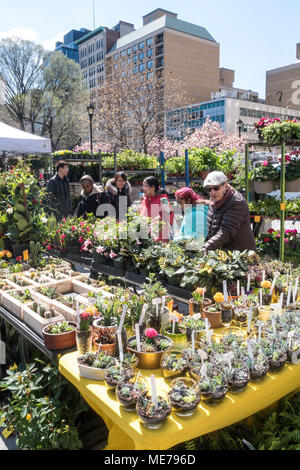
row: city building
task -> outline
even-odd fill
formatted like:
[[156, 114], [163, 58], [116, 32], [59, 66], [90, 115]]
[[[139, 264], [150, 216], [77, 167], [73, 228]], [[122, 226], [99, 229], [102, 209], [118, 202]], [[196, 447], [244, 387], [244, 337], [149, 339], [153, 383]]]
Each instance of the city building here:
[[300, 43], [298, 43], [296, 47], [296, 55], [297, 61], [293, 64], [288, 65], [273, 69], [266, 72], [266, 103], [279, 106], [296, 109], [300, 109]]
[[[170, 73], [179, 80], [178, 97], [184, 96], [185, 103], [193, 103], [210, 99], [212, 93], [219, 91], [219, 45], [207, 30], [203, 27], [178, 19], [177, 14], [159, 8], [149, 13], [143, 17], [143, 23], [142, 27], [123, 36], [118, 39], [106, 56], [106, 80], [111, 80], [115, 73], [126, 74], [125, 68], [131, 67], [134, 74], [146, 74], [150, 77], [163, 70], [165, 76]], [[183, 104], [181, 100], [177, 105]]]
[[105, 56], [119, 38], [135, 29], [132, 24], [121, 21], [112, 29], [107, 28], [109, 27], [100, 27], [88, 33], [76, 41], [79, 51], [79, 61], [82, 73], [82, 76], [85, 87], [91, 91], [91, 96], [95, 93], [97, 86], [101, 86], [105, 80]]
[[192, 105], [174, 109], [166, 114], [166, 137], [173, 139], [179, 140], [185, 137], [188, 129], [193, 131], [201, 128], [208, 117], [214, 122], [218, 122], [223, 130], [228, 134], [238, 133], [237, 123], [240, 119], [243, 123], [241, 130], [241, 135], [248, 141], [254, 141], [258, 140], [258, 136], [254, 129], [254, 123], [258, 122], [262, 117], [286, 119], [300, 119], [300, 110], [270, 105], [262, 102], [255, 102], [248, 100], [229, 97], [222, 97]]
[[55, 52], [56, 51], [60, 51], [64, 54], [70, 59], [74, 60], [75, 62], [79, 62], [79, 57], [78, 46], [76, 42], [78, 40], [89, 33], [91, 31], [85, 28], [81, 28], [78, 32], [78, 30], [72, 30], [65, 35], [64, 34], [64, 38], [63, 42], [56, 42]]

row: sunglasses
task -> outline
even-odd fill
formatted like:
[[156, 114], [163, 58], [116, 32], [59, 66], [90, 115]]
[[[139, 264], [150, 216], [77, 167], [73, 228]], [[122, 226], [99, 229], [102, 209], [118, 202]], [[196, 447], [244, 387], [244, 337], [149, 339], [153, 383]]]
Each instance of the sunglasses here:
[[220, 186], [216, 186], [209, 188], [208, 187], [208, 192], [211, 192], [213, 190], [216, 192], [220, 190], [218, 189], [220, 189], [222, 185]]

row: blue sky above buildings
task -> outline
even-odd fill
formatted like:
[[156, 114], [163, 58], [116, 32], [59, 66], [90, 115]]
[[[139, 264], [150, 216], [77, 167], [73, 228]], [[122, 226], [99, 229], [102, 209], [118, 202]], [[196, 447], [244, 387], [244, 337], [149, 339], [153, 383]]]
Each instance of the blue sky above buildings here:
[[[115, 26], [120, 19], [134, 24], [136, 29], [142, 26], [142, 16], [157, 8], [163, 8], [178, 14], [178, 18], [206, 28], [216, 41], [220, 43], [220, 66], [236, 70], [235, 85], [237, 87], [259, 91], [261, 97], [265, 97], [265, 74], [266, 70], [293, 63], [296, 59], [296, 43], [300, 42], [299, 20], [300, 14], [300, 0], [289, 0], [285, 2], [278, 0], [253, 0], [249, 3], [238, 0], [213, 0], [209, 2], [201, 0], [164, 0], [146, 3], [134, 0], [107, 2], [95, 0], [95, 26]], [[24, 37], [36, 41], [49, 49], [54, 48], [55, 41], [62, 40], [63, 34], [72, 29], [93, 28], [93, 0], [53, 0], [49, 1], [31, 0], [15, 0], [11, 2], [0, 0], [0, 38], [14, 30]]]

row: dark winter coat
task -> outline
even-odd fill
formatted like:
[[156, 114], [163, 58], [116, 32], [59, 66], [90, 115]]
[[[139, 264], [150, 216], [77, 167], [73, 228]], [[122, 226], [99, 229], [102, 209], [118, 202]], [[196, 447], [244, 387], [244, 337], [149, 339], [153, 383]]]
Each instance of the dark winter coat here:
[[203, 248], [206, 250], [214, 250], [219, 248], [242, 251], [247, 249], [250, 250], [256, 250], [255, 241], [253, 233], [250, 224], [250, 216], [248, 204], [242, 195], [238, 192], [234, 190], [234, 194], [217, 210], [212, 207], [210, 207], [207, 218], [208, 236]]
[[130, 200], [131, 186], [130, 184], [127, 180], [122, 190], [119, 190], [116, 185], [114, 179], [110, 179], [107, 183], [106, 188], [106, 193], [110, 203], [114, 206], [116, 213], [116, 219], [120, 221], [120, 215], [121, 215], [121, 219], [124, 218], [125, 214], [120, 214], [120, 201], [120, 197], [126, 197], [126, 201], [127, 209], [132, 205], [131, 198]]
[[65, 176], [62, 180], [57, 174], [50, 179], [47, 185], [46, 190], [46, 204], [48, 211], [53, 212], [58, 221], [59, 220], [72, 214], [72, 206], [70, 192], [70, 188], [68, 179]]
[[82, 215], [85, 219], [87, 214], [93, 214], [95, 217], [99, 205], [108, 203], [109, 202], [103, 187], [97, 187], [95, 184], [93, 190], [87, 197], [83, 189], [80, 196], [79, 201], [74, 213], [74, 216], [78, 217], [82, 217]]

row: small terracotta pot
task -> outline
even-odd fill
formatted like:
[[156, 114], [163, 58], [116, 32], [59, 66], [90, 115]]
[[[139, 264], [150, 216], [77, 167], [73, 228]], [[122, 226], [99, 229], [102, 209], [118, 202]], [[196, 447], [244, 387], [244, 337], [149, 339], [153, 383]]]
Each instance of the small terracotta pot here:
[[[77, 323], [70, 321], [68, 323], [75, 326], [74, 330], [67, 332], [59, 334], [51, 334], [46, 332], [46, 330], [49, 326], [49, 323], [43, 330], [43, 336], [46, 348], [53, 350], [62, 350], [71, 348], [76, 345], [76, 333]], [[56, 323], [58, 322], [53, 322]]]
[[221, 312], [219, 311], [214, 311], [212, 312], [207, 309], [211, 307], [205, 307], [203, 311], [203, 318], [207, 318], [211, 326], [211, 328], [220, 328], [223, 326], [221, 322]]
[[99, 344], [97, 341], [97, 339], [99, 338], [95, 337], [93, 339], [93, 348], [94, 352], [97, 352], [100, 346], [100, 350], [113, 357], [114, 357], [116, 347], [116, 343], [110, 344]]

